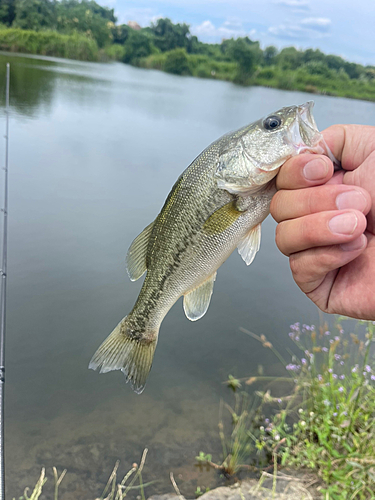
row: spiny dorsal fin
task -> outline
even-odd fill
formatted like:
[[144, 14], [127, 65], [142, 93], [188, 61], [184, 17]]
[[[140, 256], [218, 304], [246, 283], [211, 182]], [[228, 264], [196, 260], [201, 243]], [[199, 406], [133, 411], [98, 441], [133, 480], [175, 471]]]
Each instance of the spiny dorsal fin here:
[[130, 247], [127, 254], [126, 259], [126, 266], [129, 277], [131, 281], [135, 281], [139, 279], [147, 270], [146, 261], [146, 257], [149, 238], [153, 227], [154, 222], [152, 222], [135, 238]]
[[237, 210], [233, 202], [229, 202], [217, 210], [208, 218], [204, 224], [203, 228], [205, 233], [211, 236], [222, 233], [227, 229], [241, 216], [241, 212]]
[[261, 233], [261, 224], [259, 223], [251, 229], [239, 243], [238, 246], [238, 251], [244, 261], [248, 265], [250, 265], [254, 259], [256, 254], [260, 247]]
[[201, 318], [206, 312], [209, 306], [210, 301], [213, 291], [213, 287], [216, 276], [216, 271], [213, 275], [208, 278], [205, 282], [195, 289], [185, 295], [183, 302], [184, 311], [188, 319], [192, 321], [195, 321]]

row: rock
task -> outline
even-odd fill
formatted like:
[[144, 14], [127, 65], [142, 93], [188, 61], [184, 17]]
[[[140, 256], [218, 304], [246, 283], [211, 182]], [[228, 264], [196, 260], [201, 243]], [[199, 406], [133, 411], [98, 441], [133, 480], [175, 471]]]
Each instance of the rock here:
[[147, 499], [149, 500], [178, 500], [179, 498], [176, 494], [172, 493], [166, 493], [168, 494], [156, 495], [152, 495], [152, 496]]
[[[202, 500], [301, 500], [302, 498], [306, 500], [317, 500], [322, 498], [320, 494], [313, 494], [304, 488], [303, 483], [300, 479], [284, 475], [277, 477], [275, 492], [273, 489], [273, 477], [266, 478], [263, 482], [253, 479], [246, 480], [241, 483], [237, 483], [231, 486], [219, 487], [203, 494], [199, 499]], [[147, 500], [178, 500], [180, 497], [173, 493], [152, 496]]]

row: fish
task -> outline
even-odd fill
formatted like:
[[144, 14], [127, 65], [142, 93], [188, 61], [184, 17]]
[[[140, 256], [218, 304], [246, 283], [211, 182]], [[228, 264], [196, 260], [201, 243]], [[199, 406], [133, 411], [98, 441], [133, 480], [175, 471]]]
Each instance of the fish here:
[[313, 102], [285, 107], [263, 118], [221, 137], [199, 154], [180, 176], [172, 188], [159, 214], [132, 242], [126, 257], [127, 271], [132, 282], [146, 274], [139, 296], [131, 312], [125, 316], [98, 349], [90, 361], [89, 368], [105, 373], [114, 370], [121, 370], [136, 393], [140, 394], [144, 389], [152, 364], [161, 323], [172, 306], [182, 295], [184, 312], [189, 320], [196, 321], [203, 317], [209, 306], [218, 269], [236, 248], [247, 266], [252, 263], [260, 247], [261, 233], [261, 224], [269, 213], [271, 200], [276, 191], [275, 177], [283, 163], [291, 157], [305, 152], [323, 154], [334, 158], [318, 129], [312, 113]]

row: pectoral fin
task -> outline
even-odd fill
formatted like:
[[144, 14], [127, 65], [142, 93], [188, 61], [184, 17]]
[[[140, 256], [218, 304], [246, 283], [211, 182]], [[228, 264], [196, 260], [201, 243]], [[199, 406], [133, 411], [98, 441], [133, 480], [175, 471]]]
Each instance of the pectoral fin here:
[[202, 284], [197, 288], [193, 290], [184, 296], [183, 306], [186, 315], [189, 320], [195, 321], [201, 318], [206, 312], [209, 306], [210, 301], [213, 291], [213, 287], [216, 276], [216, 272]]
[[217, 210], [208, 218], [204, 224], [203, 228], [206, 234], [210, 236], [222, 233], [228, 228], [241, 216], [241, 212], [237, 210], [233, 202], [230, 202], [223, 206]]
[[261, 233], [261, 224], [259, 223], [251, 229], [241, 241], [238, 245], [238, 251], [244, 261], [248, 265], [250, 265], [254, 259], [256, 254], [260, 247]]
[[131, 245], [128, 251], [126, 258], [126, 266], [129, 277], [132, 281], [136, 281], [147, 271], [146, 260], [147, 248], [149, 239], [153, 226], [154, 222], [153, 222], [145, 228], [134, 240]]

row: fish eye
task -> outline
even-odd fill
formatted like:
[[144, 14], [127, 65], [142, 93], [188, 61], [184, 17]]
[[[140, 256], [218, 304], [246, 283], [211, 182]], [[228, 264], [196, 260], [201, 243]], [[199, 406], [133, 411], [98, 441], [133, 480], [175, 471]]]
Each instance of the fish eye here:
[[273, 115], [268, 117], [264, 120], [263, 125], [266, 130], [274, 130], [280, 126], [282, 122], [281, 118], [279, 116]]

